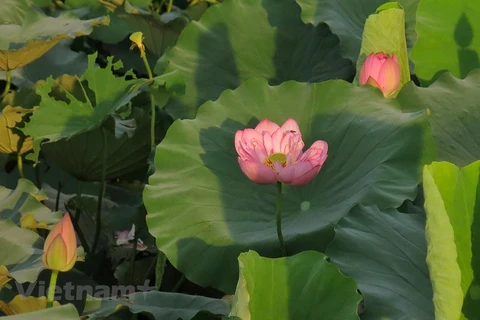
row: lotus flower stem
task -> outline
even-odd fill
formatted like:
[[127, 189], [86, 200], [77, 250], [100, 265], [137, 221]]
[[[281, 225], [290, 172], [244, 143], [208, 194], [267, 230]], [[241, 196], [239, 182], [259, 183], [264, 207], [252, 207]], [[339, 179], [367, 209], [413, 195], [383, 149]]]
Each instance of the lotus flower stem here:
[[57, 270], [52, 270], [51, 275], [49, 286], [47, 299], [47, 303], [46, 307], [50, 309], [53, 305], [53, 300], [54, 302], [56, 284], [58, 276], [59, 271]]
[[58, 187], [55, 203], [55, 211], [58, 211], [59, 209], [59, 204], [60, 200], [61, 190], [63, 188], [63, 184], [60, 180], [58, 183]]
[[[82, 213], [81, 208], [81, 202], [82, 185], [80, 180], [77, 180], [76, 200], [76, 206], [75, 215], [73, 219], [72, 220], [73, 225], [80, 240], [82, 246], [86, 252], [90, 252], [90, 248], [84, 235], [80, 227], [79, 220], [80, 222], [80, 217]], [[67, 211], [71, 211], [67, 208]]]
[[11, 85], [11, 72], [12, 71], [8, 70], [6, 72], [6, 82], [3, 94], [2, 93], [2, 98], [3, 98], [9, 93]]
[[17, 156], [17, 165], [20, 177], [23, 178], [24, 178], [23, 163], [23, 159], [21, 155], [19, 153]]
[[169, 0], [168, 6], [167, 8], [167, 12], [171, 12], [173, 5], [173, 0]]
[[175, 285], [171, 292], [178, 292], [185, 281], [186, 279], [186, 277], [183, 273], [181, 277]]
[[286, 256], [287, 255], [282, 230], [281, 214], [282, 212], [282, 184], [281, 182], [277, 182], [277, 205], [276, 212], [277, 232], [278, 238], [282, 252], [282, 256]]
[[103, 151], [102, 160], [101, 177], [99, 191], [97, 206], [96, 217], [96, 227], [94, 239], [92, 246], [91, 254], [95, 256], [95, 254], [100, 236], [101, 230], [101, 219], [103, 198], [105, 190], [106, 184], [106, 166], [108, 153], [107, 152], [107, 139], [105, 131], [106, 130], [102, 125], [101, 130], [103, 141]]
[[76, 205], [77, 205], [76, 209], [76, 213], [74, 218], [74, 222], [77, 224], [78, 224], [80, 217], [81, 210], [80, 209], [80, 204], [82, 189], [82, 185], [80, 180], [77, 180], [76, 197]]

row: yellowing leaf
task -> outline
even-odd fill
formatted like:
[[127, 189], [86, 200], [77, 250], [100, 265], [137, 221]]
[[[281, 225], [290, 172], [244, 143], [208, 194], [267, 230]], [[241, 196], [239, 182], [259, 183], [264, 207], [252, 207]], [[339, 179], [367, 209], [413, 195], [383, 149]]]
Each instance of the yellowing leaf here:
[[48, 226], [45, 222], [37, 222], [34, 215], [32, 214], [25, 214], [20, 218], [20, 222], [21, 228], [30, 229], [36, 231], [36, 229], [42, 229], [51, 230], [52, 228]]
[[25, 138], [19, 150], [18, 146], [20, 138], [17, 134], [12, 131], [12, 128], [14, 128], [18, 122], [22, 122], [22, 117], [27, 114], [33, 112], [34, 109], [26, 109], [19, 107], [6, 106], [0, 113], [0, 153], [7, 154], [17, 153], [21, 155], [31, 150], [33, 146], [33, 139], [29, 137]]
[[0, 288], [2, 287], [11, 280], [11, 278], [7, 268], [3, 265], [0, 265]]
[[[47, 298], [43, 296], [44, 297], [31, 297], [33, 296], [28, 297], [21, 295], [16, 295], [8, 304], [0, 300], [0, 309], [7, 315], [13, 315], [31, 312], [46, 309]], [[52, 306], [60, 306], [60, 302], [54, 301]]]

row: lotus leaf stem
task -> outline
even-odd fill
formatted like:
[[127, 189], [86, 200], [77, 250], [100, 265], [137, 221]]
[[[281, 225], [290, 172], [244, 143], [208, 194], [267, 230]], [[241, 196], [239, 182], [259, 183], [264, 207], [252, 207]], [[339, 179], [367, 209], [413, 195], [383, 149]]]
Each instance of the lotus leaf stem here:
[[[155, 130], [156, 110], [155, 99], [152, 93], [150, 93], [151, 113], [151, 130], [150, 134], [151, 142], [151, 149], [153, 150], [155, 147]], [[150, 66], [146, 57], [146, 54], [144, 49], [140, 49], [141, 51], [141, 56], [148, 74], [149, 79], [153, 84], [153, 74], [151, 70]]]
[[[151, 128], [150, 132], [151, 146], [152, 151], [155, 147], [155, 129], [156, 109], [155, 98], [153, 94], [150, 92], [151, 114]], [[153, 83], [153, 74], [150, 66], [146, 56], [146, 51], [145, 47], [142, 42], [138, 43], [134, 42], [133, 46], [137, 46], [140, 51], [140, 55], [144, 64], [151, 84]]]
[[101, 132], [103, 140], [103, 148], [102, 163], [100, 183], [98, 198], [96, 216], [96, 226], [95, 235], [92, 247], [91, 254], [95, 255], [99, 240], [101, 231], [101, 219], [103, 198], [105, 190], [106, 184], [106, 166], [108, 153], [107, 152], [107, 137], [105, 131], [106, 130], [102, 125]]

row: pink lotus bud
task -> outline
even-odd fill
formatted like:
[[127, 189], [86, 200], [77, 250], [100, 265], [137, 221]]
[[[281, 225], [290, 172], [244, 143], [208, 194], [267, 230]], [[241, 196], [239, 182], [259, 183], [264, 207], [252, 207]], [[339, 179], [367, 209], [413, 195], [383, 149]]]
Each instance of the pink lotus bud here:
[[68, 271], [72, 269], [77, 259], [77, 242], [74, 228], [69, 214], [67, 213], [60, 222], [58, 222], [46, 238], [44, 246], [44, 252], [42, 258], [44, 265], [49, 269], [64, 272]]
[[359, 81], [360, 85], [368, 84], [378, 88], [383, 92], [384, 97], [387, 97], [397, 90], [400, 83], [400, 69], [397, 58], [394, 53], [391, 57], [381, 51], [380, 53], [371, 53], [366, 59], [360, 70]]
[[328, 146], [326, 142], [321, 140], [315, 141], [307, 151], [302, 151], [304, 145], [299, 127], [295, 120], [290, 118], [281, 127], [274, 123], [266, 119], [262, 120], [253, 130], [249, 128], [237, 131], [235, 137], [235, 147], [239, 156], [238, 161], [242, 171], [251, 181], [261, 184], [270, 184], [278, 181], [293, 186], [299, 186], [307, 183], [317, 175], [321, 168], [327, 157]]

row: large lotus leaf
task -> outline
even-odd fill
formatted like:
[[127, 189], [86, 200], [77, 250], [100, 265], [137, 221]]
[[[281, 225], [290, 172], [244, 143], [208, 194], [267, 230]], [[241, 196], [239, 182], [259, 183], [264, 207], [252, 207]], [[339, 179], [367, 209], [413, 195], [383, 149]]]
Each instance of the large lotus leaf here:
[[426, 236], [428, 245], [427, 262], [434, 291], [433, 301], [435, 305], [435, 311], [436, 319], [476, 319], [480, 313], [479, 299], [480, 281], [480, 260], [479, 256], [480, 242], [480, 190], [479, 186], [480, 174], [480, 160], [461, 168], [447, 162], [435, 162], [425, 167], [423, 176], [424, 180], [425, 208], [427, 213]]
[[335, 265], [339, 267], [342, 273], [356, 280], [364, 299], [364, 312], [361, 317], [365, 320], [374, 319], [434, 319], [431, 287], [428, 269], [426, 263], [425, 218], [424, 214], [407, 214], [391, 209], [381, 211], [376, 207], [369, 207], [357, 206], [339, 222], [335, 229], [335, 237], [327, 250], [327, 254]]
[[480, 67], [480, 2], [473, 0], [446, 0], [442, 1], [430, 0], [422, 0], [418, 6], [416, 31], [419, 37], [411, 53], [411, 57], [416, 66], [416, 73], [424, 85], [431, 84], [442, 71], [449, 71], [457, 77], [463, 78], [472, 70]]
[[67, 38], [73, 38], [91, 33], [95, 25], [104, 25], [109, 23], [109, 19], [104, 17], [87, 20], [81, 20], [67, 13], [63, 13], [56, 17], [50, 17], [34, 9], [25, 1], [4, 1], [0, 10], [0, 32], [3, 36], [0, 40], [0, 70], [12, 70], [24, 66], [40, 57], [54, 46], [61, 40]]
[[[321, 0], [296, 0], [302, 9], [302, 17], [303, 21], [317, 25], [323, 22], [327, 24], [331, 29], [340, 39], [341, 55], [355, 62], [358, 58], [361, 46], [362, 35], [364, 28], [365, 21], [369, 15], [375, 13], [376, 9], [383, 4], [389, 2], [388, 0], [345, 0], [341, 1]], [[415, 25], [416, 12], [419, 0], [399, 0], [398, 3], [405, 9], [406, 17], [406, 35], [408, 48], [412, 47], [416, 40]]]
[[26, 179], [19, 179], [18, 184], [15, 190], [10, 190], [0, 185], [0, 219], [8, 219], [20, 225], [22, 221], [22, 217], [28, 215], [32, 216], [37, 222], [41, 222], [47, 225], [52, 225], [59, 221], [62, 216], [61, 213], [53, 213], [40, 202], [44, 197], [41, 191], [37, 189], [33, 183]]
[[308, 320], [326, 319], [333, 320], [341, 320], [358, 319], [357, 310], [361, 297], [357, 292], [357, 285], [352, 279], [346, 277], [333, 265], [326, 261], [326, 256], [321, 253], [313, 251], [306, 251], [290, 257], [274, 259], [260, 257], [254, 250], [240, 255], [238, 259], [239, 263], [240, 274], [231, 315], [244, 319], [281, 320], [297, 319]]
[[100, 299], [90, 297], [87, 301], [84, 314], [88, 315], [88, 319], [103, 319], [119, 310], [119, 306], [123, 306], [135, 314], [143, 314], [151, 319], [166, 320], [179, 320], [177, 319], [189, 320], [193, 318], [199, 311], [204, 310], [209, 311], [215, 314], [224, 315], [228, 314], [230, 310], [229, 302], [223, 300], [210, 298], [206, 297], [189, 295], [177, 293], [171, 293], [155, 291], [141, 292], [127, 295], [121, 299], [108, 298]]
[[[37, 94], [41, 96], [40, 108], [34, 112], [29, 121], [22, 130], [27, 135], [34, 139], [34, 160], [38, 155], [40, 144], [46, 140], [53, 142], [65, 138], [69, 138], [75, 135], [99, 127], [111, 115], [115, 113], [118, 109], [126, 104], [142, 90], [149, 83], [144, 80], [138, 79], [125, 80], [128, 73], [123, 77], [116, 77], [113, 72], [122, 66], [121, 60], [113, 63], [113, 58], [109, 56], [107, 66], [103, 68], [94, 67], [97, 53], [88, 56], [88, 68], [79, 80], [65, 81], [61, 83], [50, 77], [41, 85], [36, 87]], [[59, 91], [58, 95], [63, 94], [66, 98], [62, 99], [54, 97], [51, 93], [54, 89]], [[81, 81], [87, 82], [88, 86], [84, 85]], [[77, 99], [79, 95], [83, 97]]]
[[443, 73], [435, 82], [427, 88], [420, 88], [411, 83], [405, 86], [397, 97], [403, 110], [410, 112], [427, 108], [431, 111], [429, 118], [437, 148], [437, 159], [443, 161], [450, 161], [462, 167], [480, 158], [480, 111], [478, 101], [480, 101], [480, 70], [473, 70], [465, 80], [456, 79], [451, 73]]
[[402, 113], [394, 99], [384, 99], [381, 93], [370, 87], [359, 87], [340, 80], [311, 84], [290, 81], [276, 87], [268, 86], [267, 80], [255, 78], [248, 81], [234, 91], [227, 91], [215, 102], [207, 102], [200, 110], [195, 120], [174, 121], [163, 142], [157, 147], [155, 159], [156, 171], [151, 177], [144, 193], [144, 201], [148, 212], [147, 220], [151, 234], [156, 237], [159, 249], [166, 254], [170, 261], [192, 281], [201, 285], [210, 285], [232, 293], [238, 276], [237, 256], [248, 248], [268, 257], [281, 256], [275, 225], [276, 187], [272, 185], [256, 185], [245, 177], [239, 168], [234, 143], [235, 130], [254, 126], [264, 117], [281, 124], [292, 116], [299, 124], [306, 146], [320, 139], [329, 143], [329, 156], [319, 175], [306, 186], [285, 188], [283, 223], [288, 254], [292, 254], [306, 250], [324, 250], [333, 235], [333, 225], [344, 216], [356, 203], [377, 204], [382, 208], [397, 207], [406, 199], [414, 199], [422, 165], [433, 158], [426, 116], [421, 112], [413, 114]]
[[[110, 131], [104, 130], [106, 137], [106, 146], [104, 143], [101, 129], [97, 128], [75, 136], [69, 139], [64, 139], [56, 142], [43, 144], [42, 149], [49, 160], [53, 162], [64, 170], [78, 179], [84, 181], [97, 181], [101, 180], [102, 164], [102, 157], [100, 156], [105, 148], [107, 152], [106, 175], [107, 179], [117, 178], [137, 171], [142, 169], [146, 172], [148, 169], [148, 158], [151, 152], [150, 139], [150, 117], [145, 111], [139, 108], [134, 108], [132, 113], [135, 123], [135, 130], [130, 138], [125, 134], [118, 138]], [[156, 124], [156, 135], [159, 140], [163, 138], [167, 129], [171, 122], [169, 117], [164, 114]]]
[[31, 282], [36, 281], [38, 274], [45, 268], [41, 259], [43, 251], [43, 240], [36, 232], [18, 227], [13, 221], [0, 219], [0, 266], [6, 266], [10, 277], [21, 283], [26, 282]]
[[167, 63], [168, 70], [178, 70], [184, 75], [186, 86], [186, 96], [173, 98], [167, 105], [167, 111], [175, 117], [194, 117], [199, 105], [209, 100], [216, 100], [225, 89], [235, 89], [243, 81], [253, 77], [262, 77], [268, 79], [270, 84], [276, 85], [288, 80], [294, 80], [304, 82], [318, 82], [330, 79], [348, 79], [353, 76], [354, 70], [351, 62], [340, 57], [337, 37], [331, 33], [328, 27], [323, 24], [316, 27], [304, 24], [300, 18], [300, 9], [294, 0], [240, 0], [227, 1], [209, 8], [198, 22], [192, 22], [183, 30], [175, 46], [165, 53], [164, 59], [159, 60], [155, 69], [160, 74]]
[[29, 320], [33, 319], [38, 320], [50, 320], [54, 319], [71, 320], [78, 320], [80, 317], [77, 310], [73, 304], [64, 305], [47, 309], [32, 312], [11, 316], [8, 317], [13, 320]]

